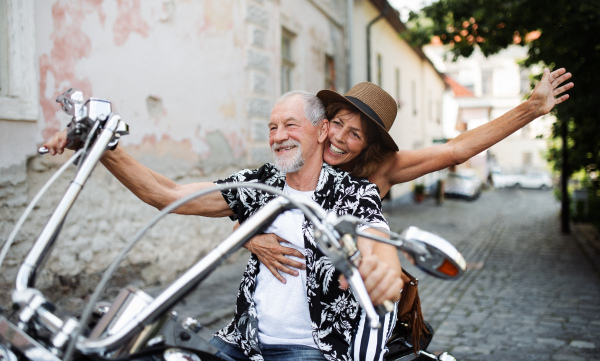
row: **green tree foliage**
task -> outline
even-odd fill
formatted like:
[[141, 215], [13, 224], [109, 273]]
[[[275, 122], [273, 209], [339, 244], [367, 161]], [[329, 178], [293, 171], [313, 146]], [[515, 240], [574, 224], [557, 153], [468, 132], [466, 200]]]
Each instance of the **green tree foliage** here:
[[[459, 56], [468, 57], [477, 45], [486, 56], [496, 53], [512, 44], [529, 46], [528, 56], [523, 65], [544, 64], [551, 68], [563, 67], [573, 74], [574, 88], [569, 91], [570, 99], [554, 110], [558, 120], [554, 125], [553, 136], [559, 138], [561, 122], [567, 122], [569, 130], [568, 148], [570, 164], [567, 175], [583, 169], [595, 180], [594, 188], [598, 190], [600, 155], [600, 0], [440, 0], [422, 9], [421, 14], [411, 14], [407, 39], [415, 45], [427, 45], [433, 36], [438, 36], [442, 43], [452, 45], [451, 51], [455, 59]], [[562, 166], [560, 159], [560, 149], [554, 148], [549, 153], [549, 158], [559, 170]], [[538, 32], [540, 36], [528, 43], [525, 35]]]

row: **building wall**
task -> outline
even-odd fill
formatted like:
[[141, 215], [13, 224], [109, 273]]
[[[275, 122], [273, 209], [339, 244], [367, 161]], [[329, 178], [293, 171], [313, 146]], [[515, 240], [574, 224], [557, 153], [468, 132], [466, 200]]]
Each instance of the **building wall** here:
[[520, 174], [530, 171], [549, 171], [546, 158], [548, 147], [548, 139], [531, 139], [515, 136], [499, 143], [491, 148], [491, 153], [495, 161], [503, 172], [511, 174], [514, 173]]
[[293, 58], [296, 63], [292, 85], [293, 89], [302, 89], [315, 93], [322, 89], [326, 88], [325, 81], [325, 56], [327, 55], [333, 58], [335, 62], [335, 90], [344, 93], [347, 87], [346, 66], [348, 56], [346, 50], [346, 19], [347, 13], [345, 0], [329, 1], [325, 0], [303, 1], [288, 1], [281, 1], [281, 26], [294, 35], [293, 44]]
[[[109, 100], [131, 129], [118, 145], [143, 164], [179, 183], [216, 180], [242, 168], [256, 167], [271, 159], [268, 146], [267, 125], [272, 105], [281, 92], [281, 29], [292, 34], [293, 61], [292, 88], [315, 92], [325, 87], [325, 55], [334, 60], [335, 89], [342, 94], [359, 81], [366, 81], [365, 25], [379, 13], [369, 0], [235, 0], [175, 1], [147, 0], [76, 2], [61, 0], [8, 0], [11, 55], [10, 62], [3, 65], [0, 51], [0, 69], [10, 69], [11, 95], [0, 99], [0, 239], [5, 240], [32, 197], [73, 152], [54, 157], [35, 154], [39, 146], [71, 121], [54, 100], [68, 88], [80, 88], [86, 98], [95, 97]], [[62, 286], [85, 294], [102, 271], [131, 237], [158, 212], [132, 195], [100, 164], [72, 208], [55, 248], [38, 279], [39, 288]], [[373, 54], [382, 54], [382, 87], [396, 98], [395, 69], [400, 69], [400, 110], [391, 134], [402, 149], [413, 149], [429, 145], [442, 129], [427, 107], [442, 98], [443, 84], [430, 63], [398, 37], [398, 32], [384, 19], [373, 27]], [[169, 215], [143, 238], [123, 263], [129, 279], [135, 278], [142, 284], [164, 284], [183, 271], [228, 235], [234, 225], [230, 220]], [[20, 232], [3, 265], [0, 282], [12, 283], [19, 264], [54, 209], [75, 171], [72, 166], [48, 192]], [[401, 197], [411, 193], [411, 184], [394, 187], [391, 195]], [[20, 103], [4, 107], [16, 98]]]
[[[43, 141], [66, 126], [70, 120], [55, 101], [56, 97], [71, 87], [82, 90], [86, 98], [95, 97], [110, 100], [114, 109], [130, 127], [130, 134], [122, 138], [120, 146], [143, 164], [179, 183], [216, 180], [242, 168], [255, 167], [270, 160], [267, 125], [272, 105], [280, 93], [281, 27], [295, 31], [298, 62], [294, 70], [295, 88], [316, 91], [324, 87], [324, 53], [335, 55], [341, 82], [345, 80], [344, 19], [333, 21], [346, 12], [343, 1], [208, 0], [204, 1], [114, 1], [74, 2], [63, 0], [8, 0], [9, 4], [25, 5], [25, 10], [19, 10], [28, 21], [23, 23], [33, 40], [21, 57], [31, 64], [36, 115], [24, 120], [8, 119], [7, 112], [0, 108], [0, 238], [5, 240], [28, 203], [68, 156], [37, 156], [36, 151]], [[71, 211], [55, 248], [39, 277], [39, 287], [53, 287], [57, 284], [86, 291], [98, 272], [107, 266], [127, 240], [159, 211], [139, 201], [99, 164]], [[168, 282], [211, 249], [231, 232], [234, 223], [229, 220], [170, 215], [149, 232], [123, 262], [143, 284]], [[49, 191], [19, 234], [2, 268], [2, 282], [12, 283], [17, 266], [43, 227], [73, 175], [72, 168]]]
[[[399, 104], [397, 118], [390, 132], [400, 149], [417, 149], [432, 145], [434, 140], [442, 137], [441, 109], [445, 84], [440, 75], [428, 59], [422, 57], [405, 41], [401, 39], [397, 31], [383, 18], [371, 25], [371, 81], [380, 86], [396, 99]], [[352, 37], [352, 78], [354, 84], [367, 80], [367, 40], [366, 33], [367, 25], [379, 15], [379, 10], [368, 0], [356, 0], [354, 4], [352, 26], [353, 30]], [[408, 201], [412, 193], [413, 185], [413, 182], [392, 186], [391, 197], [400, 203]], [[437, 174], [427, 176], [417, 181], [432, 185], [437, 179]], [[378, 70], [378, 55], [381, 60], [381, 82], [379, 85]]]

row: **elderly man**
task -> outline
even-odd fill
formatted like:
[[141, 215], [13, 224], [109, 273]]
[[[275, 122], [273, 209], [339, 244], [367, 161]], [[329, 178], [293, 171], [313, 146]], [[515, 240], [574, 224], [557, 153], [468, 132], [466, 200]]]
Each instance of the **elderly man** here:
[[[339, 286], [336, 272], [329, 260], [317, 248], [313, 239], [313, 231], [303, 214], [297, 211], [288, 211], [278, 217], [268, 231], [288, 241], [289, 245], [302, 253], [306, 261], [306, 269], [285, 284], [280, 282], [252, 255], [240, 286], [234, 319], [210, 341], [220, 349], [222, 358], [237, 360], [289, 360], [293, 359], [328, 360], [340, 359], [349, 360], [360, 354], [379, 361], [385, 353], [385, 343], [395, 323], [395, 312], [382, 316], [383, 334], [364, 328], [365, 317], [351, 291]], [[325, 209], [334, 211], [338, 214], [353, 214], [378, 227], [388, 228], [381, 212], [381, 202], [376, 187], [365, 180], [355, 178], [346, 173], [333, 168], [323, 162], [323, 149], [329, 125], [321, 101], [309, 92], [289, 92], [280, 98], [272, 111], [269, 124], [269, 139], [276, 164], [267, 164], [256, 170], [244, 170], [216, 183], [252, 181], [272, 185], [289, 194], [313, 199]], [[102, 162], [124, 185], [143, 201], [160, 209], [183, 196], [204, 188], [213, 187], [214, 183], [207, 182], [179, 185], [138, 163], [121, 149], [117, 148], [103, 157]], [[373, 303], [380, 304], [386, 300], [397, 301], [402, 287], [400, 262], [395, 247], [360, 238], [358, 246], [363, 256], [359, 269]], [[275, 196], [260, 191], [231, 189], [220, 193], [214, 192], [181, 206], [175, 213], [216, 217], [229, 216], [242, 222]], [[52, 153], [62, 150], [65, 144], [63, 131], [46, 145]]]

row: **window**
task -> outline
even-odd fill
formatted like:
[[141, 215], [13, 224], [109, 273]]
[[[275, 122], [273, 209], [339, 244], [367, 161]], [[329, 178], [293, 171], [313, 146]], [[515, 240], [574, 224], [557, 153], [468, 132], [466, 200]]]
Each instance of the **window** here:
[[489, 95], [493, 95], [493, 72], [490, 70], [486, 70], [482, 71], [482, 95], [484, 96]]
[[417, 115], [417, 97], [416, 82], [413, 80], [411, 83], [411, 91], [412, 105], [413, 115]]
[[529, 166], [531, 165], [533, 160], [533, 156], [531, 152], [524, 152], [523, 155], [523, 165], [525, 166]]
[[325, 57], [325, 89], [329, 89], [335, 91], [336, 91], [336, 81], [335, 62], [334, 58], [331, 56], [326, 54]]
[[398, 109], [400, 109], [402, 105], [401, 95], [400, 76], [400, 70], [401, 69], [397, 68], [395, 70], [395, 92]]
[[435, 108], [434, 110], [435, 104], [433, 100], [432, 94], [431, 90], [427, 96], [429, 105], [428, 107], [429, 113], [428, 117], [430, 121], [432, 121], [434, 120]]
[[282, 32], [281, 49], [281, 93], [283, 94], [293, 89], [292, 79], [293, 71], [295, 64], [293, 61], [293, 50], [292, 48], [294, 35], [283, 28]]
[[38, 99], [35, 62], [35, 47], [35, 29], [33, 1], [7, 0], [0, 0], [0, 119], [7, 120], [19, 120], [36, 121], [38, 117]]
[[522, 69], [520, 72], [520, 90], [522, 94], [527, 94], [531, 92], [531, 84], [529, 74], [529, 70], [527, 69]]
[[382, 87], [382, 58], [381, 54], [378, 54], [377, 57], [377, 85], [380, 87]]
[[9, 95], [8, 92], [8, 48], [7, 44], [8, 40], [8, 29], [7, 24], [8, 18], [6, 6], [6, 1], [0, 1], [0, 97], [5, 97]]

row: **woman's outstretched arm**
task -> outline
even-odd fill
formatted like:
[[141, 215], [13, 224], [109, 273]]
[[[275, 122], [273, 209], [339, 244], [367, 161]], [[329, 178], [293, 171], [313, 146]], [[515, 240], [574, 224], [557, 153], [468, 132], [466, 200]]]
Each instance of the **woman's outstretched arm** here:
[[551, 72], [546, 68], [542, 78], [533, 91], [529, 99], [498, 118], [478, 127], [463, 133], [454, 139], [447, 143], [416, 150], [401, 150], [388, 159], [378, 174], [373, 177], [383, 194], [387, 192], [392, 185], [413, 180], [425, 174], [462, 163], [504, 139], [535, 119], [550, 112], [557, 105], [567, 100], [570, 96], [564, 93], [575, 85], [571, 82], [561, 85], [572, 76], [562, 68]]

